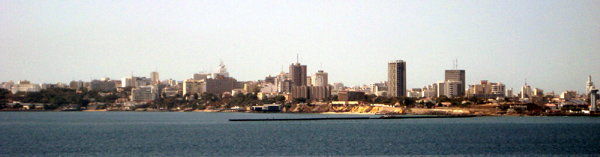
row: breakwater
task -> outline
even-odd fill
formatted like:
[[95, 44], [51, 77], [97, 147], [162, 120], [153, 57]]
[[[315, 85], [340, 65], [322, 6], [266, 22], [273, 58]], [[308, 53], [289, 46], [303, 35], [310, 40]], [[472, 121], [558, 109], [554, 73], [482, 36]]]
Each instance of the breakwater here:
[[476, 117], [476, 115], [446, 115], [442, 116], [432, 115], [425, 115], [423, 116], [392, 116], [370, 117], [333, 117], [311, 118], [277, 118], [255, 119], [229, 119], [229, 121], [298, 121], [317, 120], [357, 120], [378, 119], [410, 119], [431, 118], [459, 118]]

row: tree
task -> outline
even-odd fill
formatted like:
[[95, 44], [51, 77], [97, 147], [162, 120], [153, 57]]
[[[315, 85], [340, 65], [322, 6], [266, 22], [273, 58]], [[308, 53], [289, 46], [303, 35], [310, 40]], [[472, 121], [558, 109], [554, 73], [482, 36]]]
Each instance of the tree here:
[[274, 100], [278, 103], [283, 103], [285, 100], [286, 99], [285, 96], [279, 95], [278, 95], [274, 97]]
[[303, 97], [298, 97], [300, 98], [295, 98], [294, 101], [296, 103], [306, 103], [307, 101], [307, 99]]

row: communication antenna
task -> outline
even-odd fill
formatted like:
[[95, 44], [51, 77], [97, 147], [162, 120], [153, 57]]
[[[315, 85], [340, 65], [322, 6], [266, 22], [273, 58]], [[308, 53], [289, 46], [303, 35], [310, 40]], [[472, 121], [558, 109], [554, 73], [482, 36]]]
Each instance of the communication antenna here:
[[323, 70], [322, 65], [323, 65], [321, 61], [320, 69]]
[[297, 63], [299, 63], [299, 54], [297, 54]]
[[456, 59], [454, 60], [453, 61], [453, 69], [456, 69], [454, 70], [458, 69], [458, 60]]

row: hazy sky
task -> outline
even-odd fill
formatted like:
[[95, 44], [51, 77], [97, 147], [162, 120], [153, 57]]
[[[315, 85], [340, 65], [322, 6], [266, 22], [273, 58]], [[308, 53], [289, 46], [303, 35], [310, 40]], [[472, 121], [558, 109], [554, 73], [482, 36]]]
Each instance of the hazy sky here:
[[449, 0], [437, 1], [410, 0], [406, 1], [258, 1], [86, 1], [82, 0], [32, 1], [0, 1], [0, 81], [27, 79], [34, 83], [68, 82], [72, 80], [88, 81], [106, 76], [115, 79], [133, 75], [149, 77], [151, 71], [158, 70], [162, 79], [189, 79], [195, 73], [202, 71], [214, 72], [221, 58], [227, 66], [231, 76], [241, 81], [257, 80], [280, 72], [282, 68], [287, 72], [290, 64], [296, 61], [296, 54], [300, 54], [300, 62], [308, 66], [309, 76], [321, 68], [329, 74], [329, 83], [342, 82], [348, 86], [377, 82], [387, 80], [387, 61], [404, 59], [407, 63], [407, 88], [418, 88], [444, 79], [444, 70], [452, 68], [453, 59], [458, 59], [458, 68], [466, 70], [467, 84], [475, 84], [482, 80], [504, 83], [518, 92], [526, 79], [530, 86], [558, 93], [568, 89], [583, 92], [589, 74], [600, 86], [600, 1], [567, 0], [515, 1], [453, 1]]

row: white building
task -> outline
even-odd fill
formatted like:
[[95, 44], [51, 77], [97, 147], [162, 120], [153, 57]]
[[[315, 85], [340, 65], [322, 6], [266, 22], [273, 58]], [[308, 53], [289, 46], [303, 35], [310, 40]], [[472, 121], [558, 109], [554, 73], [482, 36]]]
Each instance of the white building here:
[[222, 77], [226, 78], [230, 77], [228, 72], [227, 71], [226, 67], [223, 63], [222, 61], [221, 64], [220, 64], [218, 69], [216, 70], [218, 71], [211, 74], [211, 78], [215, 79], [218, 78], [219, 75], [224, 76]]
[[19, 81], [18, 84], [12, 86], [11, 88], [11, 92], [14, 94], [16, 94], [18, 92], [39, 92], [41, 89], [39, 85], [34, 84], [30, 84], [30, 82], [26, 80], [22, 80], [24, 81]]
[[437, 85], [438, 84], [435, 83], [431, 84], [427, 86], [423, 87], [422, 91], [422, 95], [421, 97], [429, 98], [436, 97], [437, 97]]
[[206, 92], [206, 85], [204, 81], [205, 80], [197, 80], [190, 79], [183, 81], [183, 93], [184, 97], [186, 95], [196, 94], [200, 95]]
[[588, 78], [588, 80], [586, 84], [586, 95], [590, 95], [589, 94], [592, 89], [596, 89], [595, 88], [591, 79], [591, 75], [589, 75]]
[[506, 91], [505, 86], [503, 83], [499, 82], [497, 83], [492, 83], [491, 86], [491, 94], [494, 94], [505, 95]]
[[130, 97], [132, 102], [133, 101], [139, 102], [142, 101], [153, 101], [157, 99], [158, 97], [158, 87], [154, 86], [141, 86], [132, 89], [132, 92]]
[[2, 88], [6, 89], [10, 91], [12, 89], [12, 85], [13, 87], [15, 85], [13, 81], [11, 80], [7, 81], [9, 82], [5, 82], [3, 83], [1, 88]]
[[313, 74], [311, 78], [311, 84], [314, 86], [328, 86], [328, 73], [326, 73], [322, 70], [317, 71], [319, 72]]
[[530, 86], [529, 87], [526, 83], [525, 86], [524, 85], [521, 89], [521, 97], [522, 99], [526, 98], [534, 96], [533, 95], [533, 91]]
[[459, 89], [462, 85], [462, 81], [448, 80], [446, 81], [439, 81], [437, 84], [437, 97], [444, 95], [448, 97], [456, 97], [460, 96]]
[[564, 101], [568, 101], [574, 98], [576, 98], [576, 92], [574, 91], [564, 91], [560, 96], [560, 98], [566, 100]]
[[506, 92], [505, 96], [508, 97], [513, 97], [514, 96], [513, 93], [513, 88], [510, 88], [506, 90]]
[[273, 84], [263, 84], [260, 91], [263, 93], [277, 93], [277, 91], [278, 93], [277, 86]]

